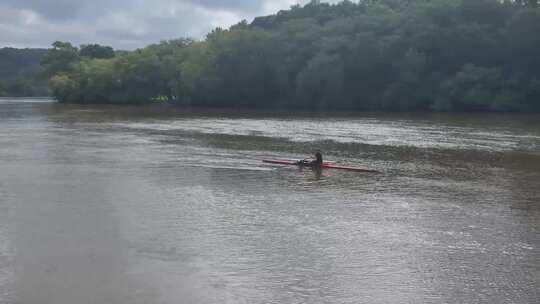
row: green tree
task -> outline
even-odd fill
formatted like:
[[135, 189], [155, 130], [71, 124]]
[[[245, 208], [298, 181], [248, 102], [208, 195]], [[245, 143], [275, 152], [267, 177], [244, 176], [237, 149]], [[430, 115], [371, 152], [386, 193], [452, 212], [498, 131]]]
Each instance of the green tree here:
[[49, 82], [50, 87], [54, 96], [61, 102], [80, 102], [82, 101], [79, 90], [79, 82], [69, 76], [65, 74], [61, 74], [53, 76]]
[[94, 59], [104, 59], [113, 58], [115, 55], [114, 49], [112, 47], [108, 46], [104, 46], [97, 44], [90, 44], [86, 45], [81, 45], [79, 53], [80, 56], [83, 57]]
[[540, 78], [540, 59], [538, 55], [538, 50], [540, 50], [540, 9], [523, 9], [518, 11], [509, 21], [506, 33], [507, 48], [508, 52], [506, 57], [513, 70], [517, 72], [525, 72]]
[[0, 81], [0, 97], [2, 97], [7, 96], [6, 85], [4, 83]]
[[501, 68], [484, 68], [468, 64], [452, 78], [445, 82], [442, 86], [442, 93], [439, 97], [435, 106], [437, 110], [479, 111], [482, 110], [489, 110], [491, 105], [494, 101], [503, 83], [502, 72]]
[[340, 57], [336, 55], [332, 55], [320, 54], [313, 58], [307, 65], [304, 70], [299, 73], [297, 79], [297, 92], [296, 105], [302, 108], [323, 109], [341, 108], [344, 103], [344, 65]]
[[63, 72], [67, 73], [72, 71], [76, 68], [76, 64], [80, 61], [79, 50], [70, 43], [68, 42], [63, 42], [57, 41], [52, 44], [53, 48], [49, 52], [43, 59], [41, 63], [44, 68], [44, 74], [50, 77], [58, 74]]

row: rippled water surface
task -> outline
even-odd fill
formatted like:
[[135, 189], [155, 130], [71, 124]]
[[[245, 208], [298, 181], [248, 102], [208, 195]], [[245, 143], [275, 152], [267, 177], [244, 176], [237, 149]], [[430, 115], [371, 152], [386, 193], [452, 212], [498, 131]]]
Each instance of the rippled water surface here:
[[[34, 100], [5, 100], [0, 100], [0, 303], [34, 304], [93, 303], [538, 303], [540, 296], [540, 116], [509, 115], [359, 114], [317, 114], [208, 112], [97, 106], [72, 106]], [[383, 174], [365, 174], [327, 170], [319, 172], [262, 164], [261, 159], [298, 159], [319, 148], [330, 161], [379, 169]]]

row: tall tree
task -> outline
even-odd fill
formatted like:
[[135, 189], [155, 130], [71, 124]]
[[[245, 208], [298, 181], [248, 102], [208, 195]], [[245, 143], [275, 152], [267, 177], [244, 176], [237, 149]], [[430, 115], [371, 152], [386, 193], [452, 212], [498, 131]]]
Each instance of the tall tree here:
[[46, 56], [42, 59], [42, 65], [44, 68], [44, 72], [46, 75], [53, 76], [63, 72], [68, 72], [73, 71], [80, 59], [79, 52], [78, 48], [74, 47], [71, 43], [67, 42], [57, 41], [53, 43], [53, 47]]
[[81, 45], [79, 53], [80, 56], [83, 57], [94, 59], [104, 59], [113, 58], [115, 55], [114, 49], [112, 47], [108, 46], [104, 46], [97, 44], [90, 44], [86, 45]]

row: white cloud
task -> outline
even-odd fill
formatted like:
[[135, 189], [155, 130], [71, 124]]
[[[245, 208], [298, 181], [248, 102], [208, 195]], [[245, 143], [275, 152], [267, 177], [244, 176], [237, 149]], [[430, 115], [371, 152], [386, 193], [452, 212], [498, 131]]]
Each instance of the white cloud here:
[[69, 41], [75, 44], [92, 43], [106, 44], [121, 49], [133, 49], [163, 40], [184, 37], [201, 38], [215, 27], [227, 27], [244, 19], [250, 20], [256, 16], [274, 13], [299, 2], [304, 3], [309, 0], [151, 0], [31, 0], [3, 0], [0, 4], [0, 46], [31, 47], [47, 47], [56, 40]]

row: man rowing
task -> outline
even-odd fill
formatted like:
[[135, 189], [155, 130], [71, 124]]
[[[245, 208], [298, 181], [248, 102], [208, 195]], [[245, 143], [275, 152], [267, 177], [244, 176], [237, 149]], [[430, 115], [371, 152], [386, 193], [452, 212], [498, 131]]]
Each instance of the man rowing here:
[[314, 156], [314, 158], [310, 158], [298, 161], [297, 164], [297, 165], [304, 166], [308, 167], [319, 168], [322, 166], [323, 162], [323, 157], [321, 152], [319, 151], [317, 151]]

